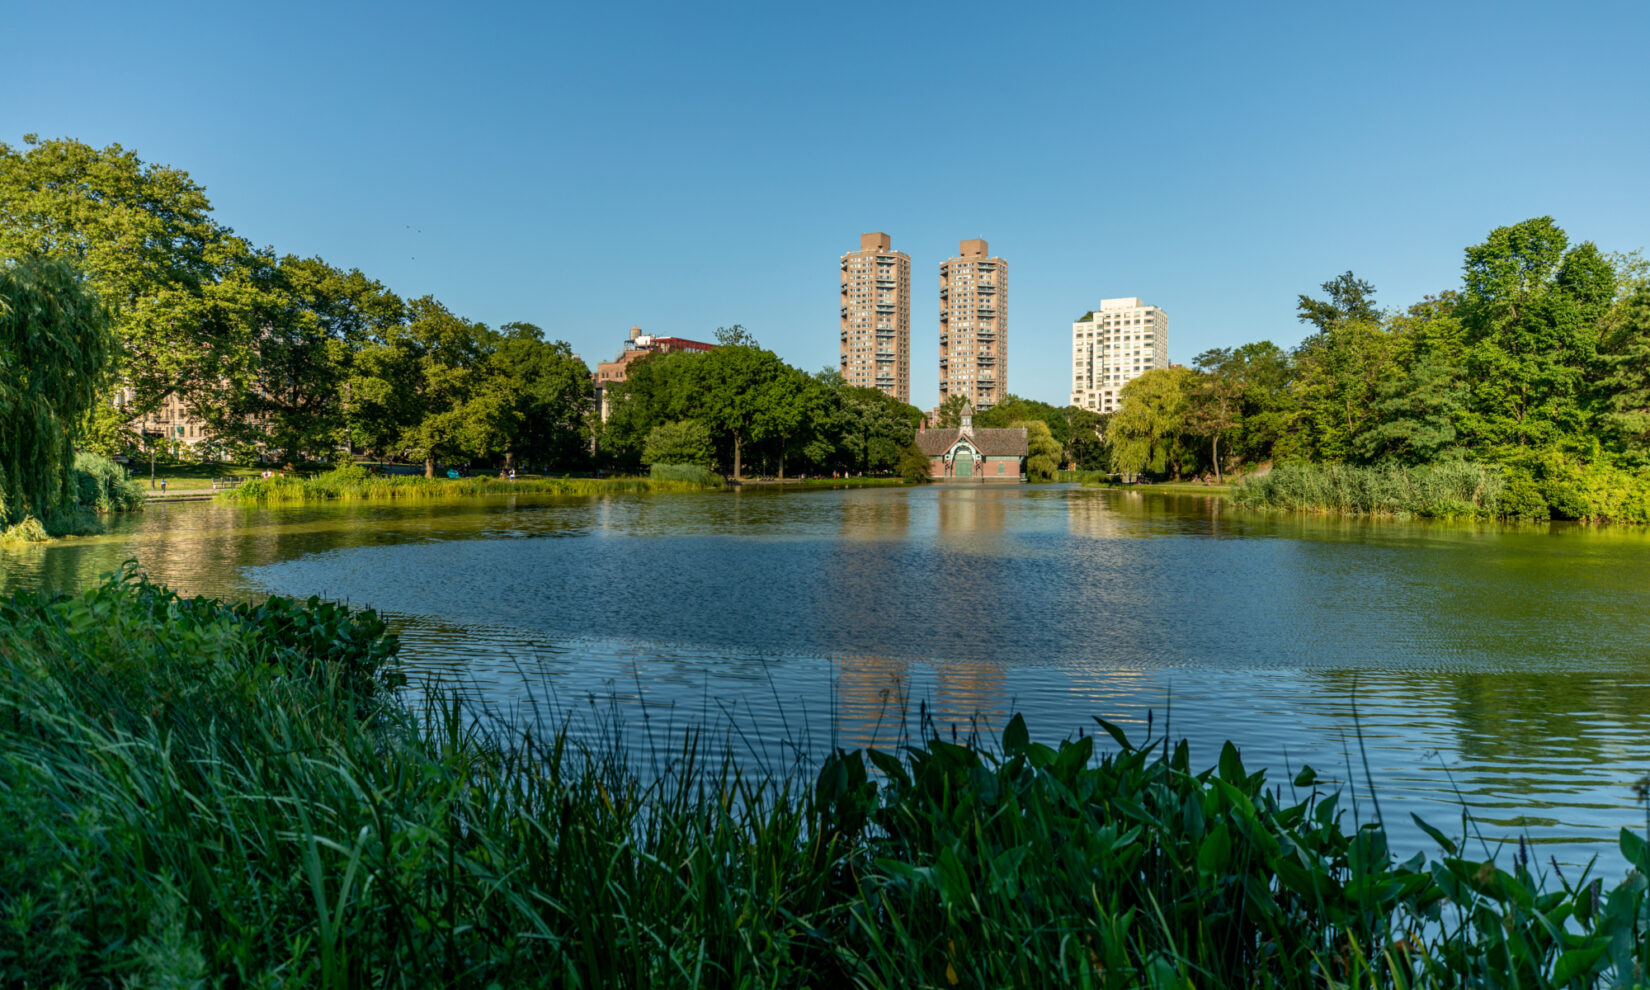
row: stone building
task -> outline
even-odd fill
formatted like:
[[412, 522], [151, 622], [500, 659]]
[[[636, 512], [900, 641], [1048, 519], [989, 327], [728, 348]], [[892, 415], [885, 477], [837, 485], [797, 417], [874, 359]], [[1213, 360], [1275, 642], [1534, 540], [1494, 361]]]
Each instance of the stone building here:
[[1019, 482], [1024, 481], [1024, 462], [1028, 454], [1028, 436], [1025, 428], [974, 429], [971, 424], [972, 416], [964, 416], [962, 427], [953, 429], [923, 429], [916, 432], [915, 442], [921, 451], [930, 458], [930, 476], [934, 481], [980, 483]]

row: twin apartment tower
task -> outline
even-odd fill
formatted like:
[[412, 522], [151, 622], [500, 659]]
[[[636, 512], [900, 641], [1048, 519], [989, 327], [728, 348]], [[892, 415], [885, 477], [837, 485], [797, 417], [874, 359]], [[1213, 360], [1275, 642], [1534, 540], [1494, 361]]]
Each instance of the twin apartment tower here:
[[[958, 254], [939, 266], [939, 392], [941, 401], [958, 394], [968, 398], [975, 411], [986, 411], [1007, 395], [1007, 319], [1008, 265], [1003, 259], [990, 256], [985, 239], [962, 240]], [[889, 234], [863, 233], [859, 250], [841, 256], [841, 372], [848, 385], [877, 388], [903, 402], [910, 403], [911, 350], [910, 345], [911, 263], [908, 254], [892, 250]]]

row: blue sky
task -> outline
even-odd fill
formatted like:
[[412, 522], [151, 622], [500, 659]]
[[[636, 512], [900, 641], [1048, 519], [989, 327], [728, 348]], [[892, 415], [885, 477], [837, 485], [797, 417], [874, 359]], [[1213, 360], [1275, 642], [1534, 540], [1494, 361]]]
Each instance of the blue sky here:
[[1069, 392], [1069, 323], [1105, 296], [1139, 296], [1169, 312], [1171, 359], [1259, 339], [1297, 343], [1294, 296], [1349, 268], [1376, 284], [1381, 303], [1396, 307], [1457, 284], [1462, 249], [1499, 225], [1551, 214], [1577, 239], [1622, 251], [1650, 245], [1650, 3], [1332, 3], [848, 4], [11, 4], [0, 76], [0, 139], [16, 145], [26, 132], [128, 146], [147, 160], [181, 166], [207, 187], [219, 219], [256, 243], [362, 270], [407, 296], [434, 294], [465, 315], [491, 323], [531, 320], [593, 362], [611, 359], [629, 326], [708, 340], [715, 327], [740, 321], [789, 362], [811, 370], [837, 363], [838, 257], [876, 229], [913, 257], [913, 400], [926, 408], [937, 400], [937, 270], [962, 238], [985, 237], [1010, 266], [1010, 390], [1063, 405]]

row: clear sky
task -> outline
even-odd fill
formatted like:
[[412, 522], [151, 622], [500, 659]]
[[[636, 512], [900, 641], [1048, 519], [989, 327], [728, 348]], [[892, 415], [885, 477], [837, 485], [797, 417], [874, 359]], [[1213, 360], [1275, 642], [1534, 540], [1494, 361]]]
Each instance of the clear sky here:
[[1650, 3], [1033, 3], [465, 4], [13, 3], [6, 4], [6, 53], [0, 60], [0, 139], [16, 145], [26, 132], [128, 146], [146, 160], [180, 166], [206, 186], [219, 219], [256, 243], [362, 270], [406, 296], [434, 294], [462, 314], [493, 324], [524, 319], [569, 342], [591, 363], [612, 358], [629, 326], [707, 340], [716, 326], [740, 322], [792, 364], [811, 370], [838, 363], [838, 260], [867, 231], [886, 231], [913, 260], [913, 401], [926, 408], [937, 401], [937, 267], [964, 238], [983, 237], [1010, 265], [1010, 390], [1063, 405], [1069, 395], [1069, 323], [1106, 296], [1139, 296], [1169, 312], [1171, 360], [1254, 340], [1299, 341], [1293, 298], [1347, 268], [1376, 284], [1380, 303], [1396, 307], [1457, 284], [1462, 250], [1495, 226], [1552, 214], [1573, 236], [1615, 251], [1650, 245]]

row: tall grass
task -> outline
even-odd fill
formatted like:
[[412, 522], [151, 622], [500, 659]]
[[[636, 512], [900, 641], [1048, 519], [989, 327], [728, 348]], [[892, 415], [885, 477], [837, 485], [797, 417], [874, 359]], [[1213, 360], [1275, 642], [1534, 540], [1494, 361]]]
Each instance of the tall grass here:
[[1359, 466], [1335, 463], [1281, 464], [1265, 475], [1247, 477], [1231, 490], [1232, 501], [1242, 507], [1362, 515], [1384, 514], [1429, 517], [1494, 517], [1501, 514], [1501, 501], [1507, 485], [1499, 465], [1464, 462], [1444, 462], [1415, 467], [1393, 465]]
[[718, 478], [688, 480], [637, 478], [584, 479], [568, 478], [522, 479], [514, 482], [492, 477], [470, 477], [453, 479], [412, 476], [374, 476], [361, 466], [350, 465], [307, 478], [288, 475], [252, 479], [219, 494], [221, 500], [266, 503], [284, 503], [333, 500], [443, 499], [502, 494], [586, 495], [630, 491], [695, 491], [721, 486]]
[[622, 749], [488, 725], [438, 693], [416, 718], [396, 701], [393, 639], [372, 614], [274, 598], [259, 606], [182, 599], [127, 572], [75, 597], [18, 596], [0, 606], [0, 980], [10, 985], [449, 986], [1419, 986], [1580, 987], [1633, 982], [1649, 957], [1645, 842], [1623, 831], [1628, 876], [1609, 891], [1592, 874], [1542, 876], [1522, 847], [1499, 862], [1475, 857], [1435, 828], [1441, 856], [1396, 862], [1380, 821], [1348, 822], [1339, 794], [1324, 792], [1309, 769], [1279, 788], [1225, 747], [1215, 767], [1194, 771], [1186, 744], [1131, 739], [1102, 721], [1099, 734], [1040, 745], [1017, 717], [998, 739], [942, 740], [931, 725], [903, 752], [837, 752], [812, 780], [754, 777], [687, 736], [660, 772], [642, 779]]

